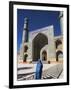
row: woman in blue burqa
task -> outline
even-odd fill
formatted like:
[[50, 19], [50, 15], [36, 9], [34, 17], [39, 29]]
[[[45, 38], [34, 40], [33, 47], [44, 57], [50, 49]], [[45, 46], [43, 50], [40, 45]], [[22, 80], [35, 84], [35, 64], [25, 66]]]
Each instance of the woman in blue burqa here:
[[35, 79], [41, 79], [42, 75], [42, 71], [43, 67], [42, 61], [39, 59], [36, 66]]

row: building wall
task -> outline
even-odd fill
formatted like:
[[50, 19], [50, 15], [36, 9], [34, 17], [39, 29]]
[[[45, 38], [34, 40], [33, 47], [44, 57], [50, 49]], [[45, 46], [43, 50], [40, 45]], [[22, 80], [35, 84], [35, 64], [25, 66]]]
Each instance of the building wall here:
[[[22, 42], [20, 50], [20, 55], [18, 55], [18, 56], [20, 60], [24, 58], [23, 57], [26, 53], [28, 56], [26, 61], [29, 62], [33, 61], [33, 43], [34, 37], [35, 39], [38, 34], [39, 36], [39, 32], [40, 33], [46, 36], [48, 40], [48, 44], [44, 45], [45, 46], [41, 48], [43, 49], [41, 49], [39, 55], [40, 53], [40, 59], [42, 59], [42, 52], [45, 50], [47, 53], [47, 63], [49, 61], [54, 62], [52, 61], [56, 61], [56, 55], [58, 54], [55, 54], [59, 51], [62, 51], [63, 53], [63, 38], [64, 37], [60, 36], [55, 37], [54, 34], [54, 29], [53, 25], [39, 29], [35, 30], [36, 31], [29, 32], [29, 41], [26, 43], [24, 43]], [[56, 43], [55, 43], [57, 40], [61, 40], [62, 44], [59, 44], [57, 49], [56, 47]], [[27, 45], [28, 47], [28, 48], [27, 52], [24, 52], [24, 46]], [[63, 59], [62, 57], [61, 61]], [[23, 35], [24, 35], [24, 34], [23, 33]], [[42, 38], [41, 39], [42, 41]], [[43, 43], [44, 43], [44, 42], [43, 41]], [[42, 46], [42, 43], [41, 44]], [[35, 53], [36, 53], [36, 52], [35, 51]]]
[[[43, 49], [45, 47], [46, 50], [48, 55], [47, 58], [48, 61], [55, 60], [56, 56], [56, 53], [54, 39], [54, 29], [52, 24], [51, 26], [50, 26], [36, 30], [32, 32], [31, 32], [29, 36], [30, 36], [29, 39], [30, 46], [29, 49], [29, 54], [30, 52], [28, 59], [29, 61], [29, 59], [32, 60], [33, 46], [32, 48], [33, 43], [32, 43], [34, 38], [40, 33], [44, 34], [47, 38], [48, 40], [48, 44], [46, 48], [44, 45]], [[42, 49], [41, 48], [40, 54], [40, 58], [42, 58], [41, 53], [42, 53]], [[42, 39], [41, 38], [41, 40], [42, 40]], [[41, 42], [41, 44], [42, 44], [42, 43]], [[53, 60], [53, 58], [54, 58], [54, 59]]]

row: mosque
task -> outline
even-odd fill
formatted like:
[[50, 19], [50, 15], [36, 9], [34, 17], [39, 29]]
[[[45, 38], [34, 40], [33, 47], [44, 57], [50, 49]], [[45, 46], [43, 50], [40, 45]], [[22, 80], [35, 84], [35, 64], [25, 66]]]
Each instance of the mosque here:
[[24, 21], [24, 28], [22, 38], [22, 42], [20, 46], [20, 49], [17, 55], [18, 56], [17, 59], [18, 57], [18, 62], [26, 62], [30, 63], [38, 61], [38, 59], [40, 59], [44, 62], [48, 63], [57, 62], [62, 62], [63, 60], [63, 12], [60, 12], [59, 19], [60, 19], [61, 35], [57, 36], [54, 36], [54, 26], [52, 25], [37, 29], [33, 31], [29, 32], [28, 27], [28, 18], [25, 18]]

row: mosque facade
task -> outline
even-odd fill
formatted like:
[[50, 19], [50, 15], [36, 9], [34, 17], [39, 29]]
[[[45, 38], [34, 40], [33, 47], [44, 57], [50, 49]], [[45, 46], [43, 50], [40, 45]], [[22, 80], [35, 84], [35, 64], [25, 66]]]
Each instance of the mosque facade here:
[[61, 31], [61, 35], [57, 36], [54, 35], [54, 26], [52, 25], [48, 26], [38, 29], [37, 29], [33, 31], [29, 32], [28, 27], [28, 18], [25, 18], [24, 21], [24, 27], [22, 39], [22, 44], [21, 42], [20, 49], [18, 55], [18, 62], [27, 62], [31, 63], [37, 61], [39, 59], [40, 59], [44, 62], [48, 63], [57, 62], [62, 62], [63, 60], [63, 14], [61, 11], [59, 17], [60, 21]]

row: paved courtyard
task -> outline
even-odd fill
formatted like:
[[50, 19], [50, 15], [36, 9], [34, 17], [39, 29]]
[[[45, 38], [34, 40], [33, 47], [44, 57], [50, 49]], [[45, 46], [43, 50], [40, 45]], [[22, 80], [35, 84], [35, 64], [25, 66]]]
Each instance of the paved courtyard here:
[[[53, 64], [43, 64], [43, 68], [42, 79], [47, 79], [58, 78], [62, 78], [63, 76], [63, 65], [60, 63], [57, 63]], [[16, 79], [21, 80], [27, 80], [34, 79], [34, 77], [36, 69], [36, 64], [25, 64], [27, 63], [24, 64], [20, 63], [22, 64], [18, 64], [17, 75], [18, 78]]]

